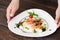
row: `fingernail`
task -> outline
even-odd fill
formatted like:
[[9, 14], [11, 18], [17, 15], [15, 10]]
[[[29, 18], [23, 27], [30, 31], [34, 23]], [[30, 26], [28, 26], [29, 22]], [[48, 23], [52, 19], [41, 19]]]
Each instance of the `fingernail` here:
[[12, 13], [10, 16], [13, 17]]
[[7, 20], [7, 24], [9, 21], [10, 20]]

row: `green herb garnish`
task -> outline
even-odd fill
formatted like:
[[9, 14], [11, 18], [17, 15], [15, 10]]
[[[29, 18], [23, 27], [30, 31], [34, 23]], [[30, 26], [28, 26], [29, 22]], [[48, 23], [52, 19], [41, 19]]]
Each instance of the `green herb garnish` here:
[[27, 13], [33, 16], [38, 16], [38, 14], [35, 14], [34, 11], [33, 12], [29, 12]]
[[25, 29], [29, 30], [28, 26], [27, 28], [26, 26]]
[[47, 30], [46, 29], [46, 24], [44, 24], [42, 30], [43, 31]]
[[32, 12], [28, 12], [28, 14], [33, 15], [33, 13]]
[[42, 31], [44, 32], [46, 29], [47, 28], [43, 28]]
[[42, 21], [42, 18], [39, 18], [40, 21]]
[[46, 28], [46, 24], [45, 25], [44, 23], [43, 28]]
[[34, 29], [33, 32], [36, 33], [38, 32]]
[[35, 14], [33, 10], [33, 15], [36, 16], [38, 16], [38, 14]]
[[16, 27], [19, 28], [20, 24], [16, 24]]

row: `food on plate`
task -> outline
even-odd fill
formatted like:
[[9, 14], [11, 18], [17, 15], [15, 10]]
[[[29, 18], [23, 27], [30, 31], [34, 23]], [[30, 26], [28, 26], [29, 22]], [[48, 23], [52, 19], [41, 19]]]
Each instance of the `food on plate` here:
[[17, 24], [16, 25], [17, 28], [22, 27], [24, 31], [29, 32], [35, 33], [39, 32], [43, 32], [46, 31], [47, 25], [47, 23], [43, 18], [39, 17], [39, 15], [34, 12], [27, 12], [29, 15], [24, 18]]

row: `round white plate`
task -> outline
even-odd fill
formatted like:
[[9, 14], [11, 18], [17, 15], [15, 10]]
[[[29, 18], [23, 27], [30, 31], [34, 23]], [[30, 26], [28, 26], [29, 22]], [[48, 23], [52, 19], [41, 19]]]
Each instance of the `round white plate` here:
[[[42, 37], [50, 35], [56, 31], [57, 30], [57, 26], [52, 16], [47, 12], [43, 10], [39, 9], [30, 9], [22, 12], [11, 20], [8, 24], [8, 26], [9, 30], [10, 30], [14, 33], [18, 35], [29, 37]], [[35, 33], [25, 33], [20, 30], [21, 29], [15, 28], [16, 27], [16, 23], [20, 23], [18, 22], [22, 20], [20, 19], [22, 19], [27, 16], [28, 16], [28, 12], [32, 12], [33, 11], [37, 14], [42, 18], [45, 20], [46, 20], [46, 21], [48, 24], [48, 29], [44, 32], [33, 34]]]

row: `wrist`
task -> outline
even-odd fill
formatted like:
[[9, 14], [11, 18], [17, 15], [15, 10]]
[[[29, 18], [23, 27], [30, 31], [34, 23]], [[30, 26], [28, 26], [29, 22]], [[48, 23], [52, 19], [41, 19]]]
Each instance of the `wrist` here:
[[58, 4], [58, 9], [60, 9], [60, 6]]

